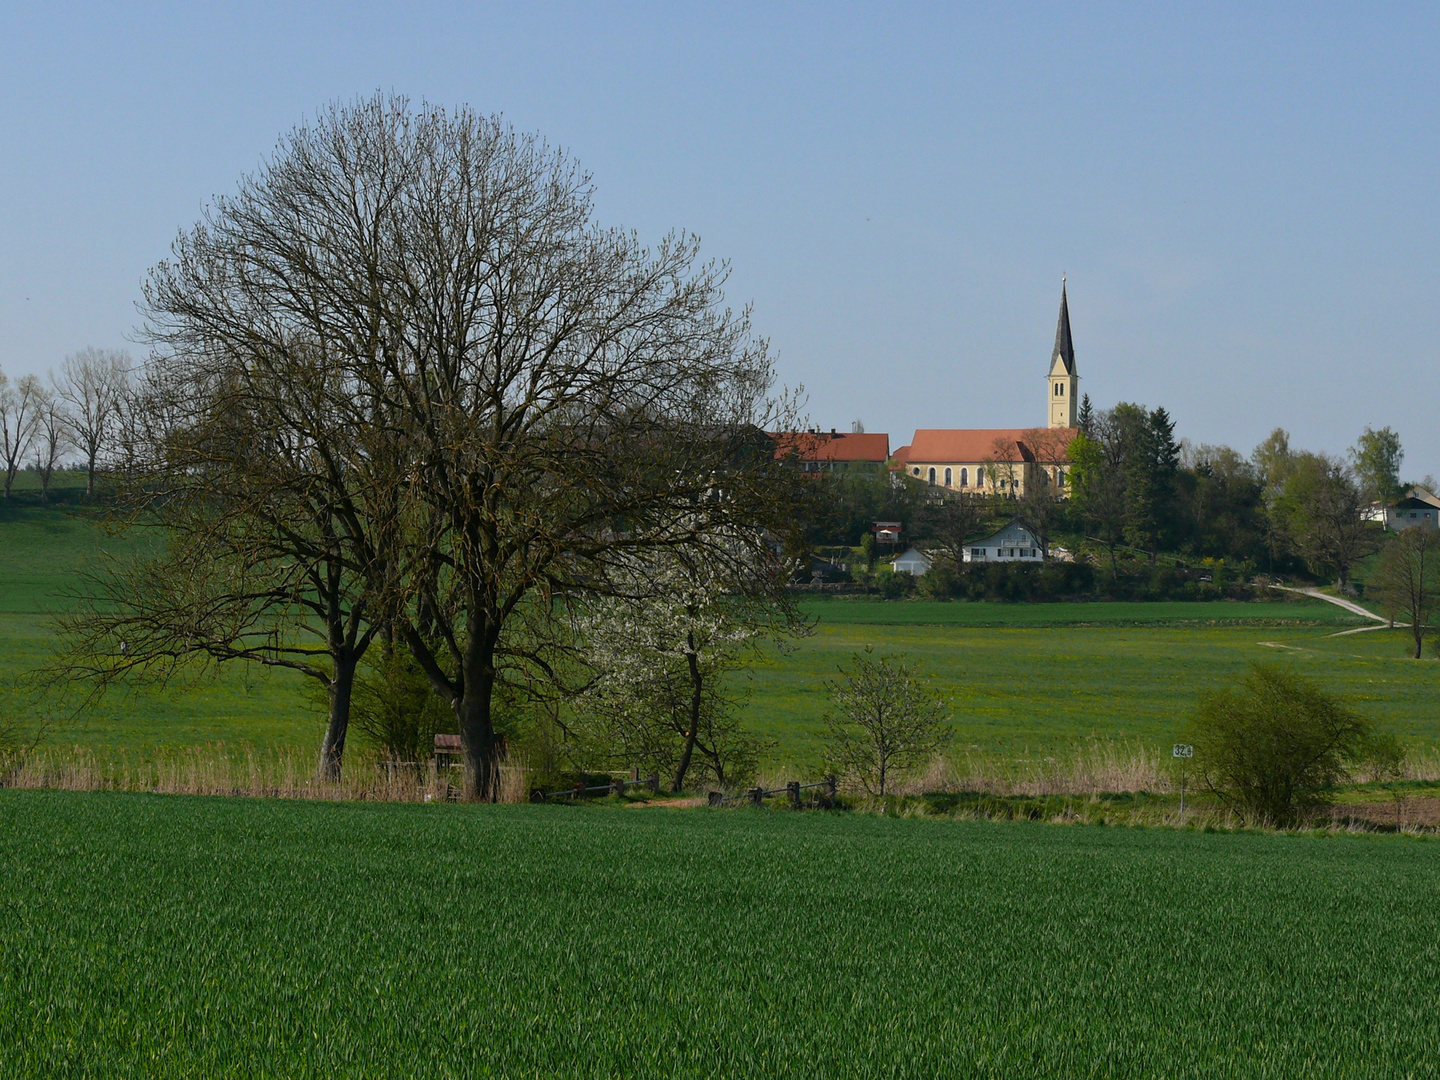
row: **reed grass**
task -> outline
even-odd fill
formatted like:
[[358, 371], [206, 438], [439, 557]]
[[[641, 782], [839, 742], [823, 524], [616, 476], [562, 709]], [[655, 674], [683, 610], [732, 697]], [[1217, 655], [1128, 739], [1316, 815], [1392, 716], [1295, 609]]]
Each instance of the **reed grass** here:
[[[0, 759], [0, 786], [22, 789], [141, 792], [161, 794], [255, 797], [335, 801], [428, 802], [456, 797], [463, 783], [459, 768], [438, 769], [434, 763], [393, 763], [372, 755], [352, 754], [338, 782], [317, 778], [315, 757], [288, 747], [260, 749], [251, 746], [211, 745], [157, 751], [146, 757], [121, 751], [105, 754], [86, 747], [48, 748]], [[528, 769], [517, 763], [501, 767], [501, 802], [526, 802]]]

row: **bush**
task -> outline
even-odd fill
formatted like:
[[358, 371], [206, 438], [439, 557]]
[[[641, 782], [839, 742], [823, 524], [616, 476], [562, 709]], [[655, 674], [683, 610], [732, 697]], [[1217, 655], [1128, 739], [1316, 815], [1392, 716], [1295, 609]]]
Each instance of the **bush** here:
[[1252, 665], [1240, 688], [1205, 695], [1192, 719], [1189, 738], [1194, 743], [1199, 773], [1205, 785], [1249, 819], [1285, 825], [1330, 800], [1329, 790], [1348, 777], [1350, 768], [1364, 761], [1377, 741], [1369, 722], [1289, 669], [1258, 663]]
[[876, 575], [876, 583], [882, 596], [887, 599], [895, 599], [911, 595], [915, 590], [915, 578], [910, 574], [887, 569], [883, 569]]
[[405, 649], [392, 649], [387, 653], [377, 646], [367, 663], [355, 680], [351, 710], [351, 721], [361, 734], [387, 758], [398, 761], [427, 762], [433, 754], [435, 733], [458, 731], [454, 713], [434, 691], [429, 680]]

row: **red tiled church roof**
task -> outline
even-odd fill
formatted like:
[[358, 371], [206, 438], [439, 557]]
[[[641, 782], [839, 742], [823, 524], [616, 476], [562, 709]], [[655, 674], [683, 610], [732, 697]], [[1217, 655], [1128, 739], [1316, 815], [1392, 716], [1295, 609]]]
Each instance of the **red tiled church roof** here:
[[913, 462], [958, 463], [994, 460], [1011, 462], [1036, 461], [1038, 456], [1048, 456], [1047, 439], [1066, 446], [1076, 433], [1075, 429], [918, 429], [911, 444], [894, 455], [897, 461]]

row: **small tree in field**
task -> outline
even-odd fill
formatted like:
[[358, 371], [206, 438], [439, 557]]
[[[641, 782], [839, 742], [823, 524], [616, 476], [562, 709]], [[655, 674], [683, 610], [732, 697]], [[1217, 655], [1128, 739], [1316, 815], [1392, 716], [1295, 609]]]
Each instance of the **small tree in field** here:
[[1398, 614], [1409, 622], [1413, 643], [1414, 659], [1421, 659], [1423, 643], [1435, 605], [1440, 596], [1440, 533], [1426, 529], [1411, 528], [1403, 531], [1382, 551], [1377, 569], [1367, 586], [1390, 613]]
[[1369, 722], [1294, 672], [1280, 667], [1255, 663], [1240, 688], [1206, 694], [1192, 719], [1191, 734], [1203, 783], [1247, 817], [1281, 824], [1293, 821], [1303, 810], [1327, 803], [1327, 790], [1348, 776], [1350, 767], [1364, 759], [1376, 739]]
[[869, 793], [884, 796], [894, 775], [926, 764], [948, 742], [947, 710], [943, 702], [916, 679], [916, 669], [901, 653], [875, 657], [873, 647], [867, 646], [863, 653], [854, 654], [850, 671], [840, 668], [841, 679], [825, 682], [838, 715], [825, 716], [827, 751], [838, 772], [860, 781]]
[[746, 730], [740, 719], [731, 674], [756, 654], [761, 642], [809, 632], [784, 586], [784, 567], [748, 574], [738, 573], [730, 560], [695, 558], [693, 552], [664, 552], [637, 563], [631, 575], [635, 587], [592, 599], [580, 624], [583, 659], [595, 678], [579, 700], [580, 734], [594, 749], [597, 758], [614, 767], [635, 765], [668, 773], [672, 792], [680, 792], [694, 771], [724, 786], [749, 779], [768, 744]]

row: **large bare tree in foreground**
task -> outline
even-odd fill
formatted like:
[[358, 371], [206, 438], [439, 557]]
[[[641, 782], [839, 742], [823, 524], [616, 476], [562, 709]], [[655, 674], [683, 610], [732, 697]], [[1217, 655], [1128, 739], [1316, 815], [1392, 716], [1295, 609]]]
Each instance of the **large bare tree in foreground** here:
[[[593, 223], [590, 180], [565, 156], [491, 118], [379, 98], [331, 109], [284, 140], [271, 161], [176, 241], [172, 259], [153, 270], [146, 291], [148, 330], [157, 358], [180, 384], [195, 389], [183, 414], [201, 418], [249, 402], [248, 384], [258, 371], [278, 389], [300, 372], [320, 372], [292, 410], [270, 391], [258, 427], [295, 447], [304, 464], [260, 482], [283, 490], [279, 512], [247, 517], [253, 497], [235, 506], [237, 529], [253, 528], [313, 560], [310, 533], [292, 544], [284, 498], [301, 500], [315, 522], [346, 522], [339, 564], [364, 582], [366, 616], [408, 647], [456, 716], [465, 746], [469, 797], [495, 797], [499, 740], [491, 704], [498, 684], [514, 674], [552, 676], [560, 665], [564, 637], [546, 630], [567, 604], [607, 591], [639, 551], [703, 549], [718, 561], [761, 558], [788, 479], [762, 431], [788, 423], [768, 396], [773, 373], [767, 346], [751, 334], [747, 316], [722, 308], [723, 267], [698, 263], [694, 239], [674, 236], [649, 249], [632, 236]], [[203, 465], [236, 500], [249, 489], [251, 446], [209, 441]]]

